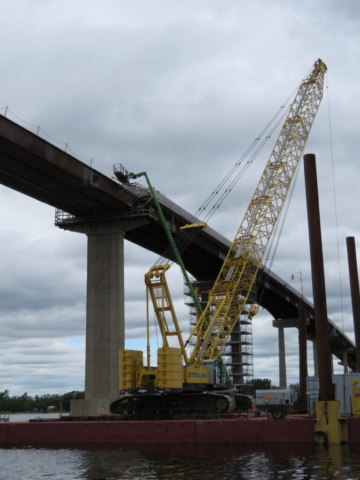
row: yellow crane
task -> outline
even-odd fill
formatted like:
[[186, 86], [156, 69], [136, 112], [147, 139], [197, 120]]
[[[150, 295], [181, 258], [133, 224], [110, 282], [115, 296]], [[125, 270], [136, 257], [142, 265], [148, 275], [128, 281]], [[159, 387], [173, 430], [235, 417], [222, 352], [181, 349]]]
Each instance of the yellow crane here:
[[274, 147], [238, 230], [210, 294], [207, 305], [198, 323], [191, 334], [189, 340], [195, 335], [196, 339], [195, 347], [189, 361], [199, 363], [203, 359], [212, 359], [223, 349], [240, 314], [245, 308], [258, 271], [264, 257], [265, 252], [289, 190], [321, 101], [323, 93], [324, 75], [327, 68], [324, 62], [319, 59], [315, 64], [313, 70], [300, 86]]
[[[165, 276], [168, 265], [152, 267], [145, 277], [147, 292], [151, 297], [164, 345], [158, 349], [158, 367], [151, 367], [148, 354], [148, 364], [144, 367], [141, 352], [127, 350], [120, 352], [120, 394], [127, 395], [111, 405], [112, 413], [130, 413], [141, 414], [145, 411], [150, 413], [185, 411], [232, 412], [250, 408], [251, 401], [233, 389], [223, 390], [226, 385], [221, 362], [218, 358], [225, 346], [240, 315], [246, 310], [250, 318], [257, 312], [256, 306], [248, 307], [249, 296], [299, 163], [322, 98], [326, 65], [320, 58], [306, 79], [301, 83], [265, 168], [217, 278], [209, 295], [208, 303], [184, 345]], [[179, 348], [170, 348], [168, 341], [170, 335], [178, 338]], [[190, 357], [186, 354], [185, 346], [191, 342], [195, 345]]]

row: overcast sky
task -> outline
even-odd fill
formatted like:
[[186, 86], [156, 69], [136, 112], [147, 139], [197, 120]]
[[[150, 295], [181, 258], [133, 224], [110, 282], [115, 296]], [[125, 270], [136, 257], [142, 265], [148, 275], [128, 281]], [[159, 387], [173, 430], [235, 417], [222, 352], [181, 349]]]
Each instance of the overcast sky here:
[[[63, 149], [68, 142], [71, 154], [110, 177], [113, 164], [122, 163], [129, 171], [147, 171], [158, 190], [193, 214], [313, 66], [320, 56], [328, 66], [325, 95], [305, 150], [317, 157], [329, 317], [353, 339], [353, 329], [345, 237], [355, 236], [360, 257], [359, 184], [359, 143], [360, 3], [356, 0], [271, 0], [181, 0], [61, 0], [0, 0], [1, 67], [0, 114], [9, 106], [8, 117], [35, 132], [40, 124], [43, 137]], [[86, 237], [54, 228], [54, 209], [0, 185], [0, 391], [10, 389], [10, 395], [58, 393], [84, 389], [84, 351], [86, 267]], [[293, 287], [299, 289], [301, 270], [305, 295], [312, 300], [312, 290], [303, 173], [302, 165], [272, 269], [287, 282], [294, 273]], [[145, 314], [143, 275], [158, 257], [126, 242], [126, 347], [145, 349], [145, 333], [142, 324]], [[267, 151], [261, 153], [210, 225], [232, 241], [275, 140], [274, 134]], [[278, 385], [277, 333], [266, 310], [254, 317], [254, 377], [267, 377]], [[183, 280], [175, 264], [170, 275], [171, 290], [184, 332], [188, 332], [188, 310], [182, 303]], [[286, 331], [288, 383], [298, 382], [297, 331]], [[311, 355], [308, 373], [313, 373]], [[156, 336], [151, 343], [157, 348]]]

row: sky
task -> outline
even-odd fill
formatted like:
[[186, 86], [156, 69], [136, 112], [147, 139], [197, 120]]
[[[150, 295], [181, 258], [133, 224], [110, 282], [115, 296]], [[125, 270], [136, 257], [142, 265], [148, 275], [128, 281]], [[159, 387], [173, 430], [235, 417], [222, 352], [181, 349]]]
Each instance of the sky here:
[[[39, 125], [41, 136], [96, 169], [111, 178], [113, 164], [120, 163], [133, 172], [147, 171], [156, 189], [193, 214], [312, 68], [315, 60], [322, 58], [328, 66], [324, 96], [304, 153], [316, 153], [319, 188], [328, 315], [353, 340], [353, 325], [345, 237], [354, 236], [360, 258], [360, 222], [358, 213], [360, 169], [358, 159], [360, 105], [358, 87], [360, 68], [360, 3], [356, 0], [271, 0], [221, 0], [131, 0], [61, 0], [0, 0], [1, 67], [0, 113], [14, 121], [36, 133]], [[58, 393], [84, 389], [86, 273], [86, 237], [54, 227], [55, 209], [0, 185], [0, 391], [9, 390], [11, 395]], [[303, 170], [302, 164], [271, 269], [299, 291], [302, 283], [305, 296], [313, 300]], [[157, 256], [125, 241], [125, 301], [126, 347], [145, 350], [145, 289], [142, 278]], [[234, 190], [209, 225], [232, 241], [276, 139], [275, 134]], [[270, 314], [263, 310], [254, 319], [254, 376], [279, 382], [277, 334]], [[189, 330], [189, 312], [183, 304], [183, 285], [180, 270], [174, 264], [168, 280], [185, 337]], [[288, 384], [298, 382], [298, 358], [297, 329], [285, 331]], [[314, 374], [311, 344], [308, 350], [309, 375]], [[160, 341], [152, 329], [153, 357]], [[334, 372], [343, 372], [335, 359]]]

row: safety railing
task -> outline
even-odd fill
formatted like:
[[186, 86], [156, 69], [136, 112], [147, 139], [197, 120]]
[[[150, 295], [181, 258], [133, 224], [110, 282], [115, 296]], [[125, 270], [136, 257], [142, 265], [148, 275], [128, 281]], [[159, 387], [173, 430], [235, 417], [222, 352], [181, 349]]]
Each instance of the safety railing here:
[[9, 414], [10, 416], [9, 412], [7, 412], [1, 411], [0, 414], [0, 422], [9, 422]]

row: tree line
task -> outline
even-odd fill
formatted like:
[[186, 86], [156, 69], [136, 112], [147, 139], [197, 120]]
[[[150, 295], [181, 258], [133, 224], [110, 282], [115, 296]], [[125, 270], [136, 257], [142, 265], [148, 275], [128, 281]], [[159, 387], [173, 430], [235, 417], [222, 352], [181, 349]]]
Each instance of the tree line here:
[[[275, 389], [279, 389], [280, 387], [271, 384], [271, 379], [265, 378], [254, 378], [245, 383], [248, 384], [246, 385], [253, 387], [254, 390], [262, 390]], [[291, 384], [287, 387], [291, 388], [297, 392], [299, 391], [299, 383], [294, 383], [296, 384]]]
[[84, 391], [72, 391], [61, 395], [57, 394], [47, 394], [40, 396], [39, 395], [31, 396], [26, 393], [20, 396], [10, 396], [8, 390], [4, 390], [3, 392], [0, 392], [0, 411], [4, 411], [12, 413], [19, 412], [43, 412], [47, 411], [48, 407], [56, 407], [57, 412], [61, 409], [65, 412], [70, 412], [70, 401], [73, 399], [80, 399], [84, 398]]

